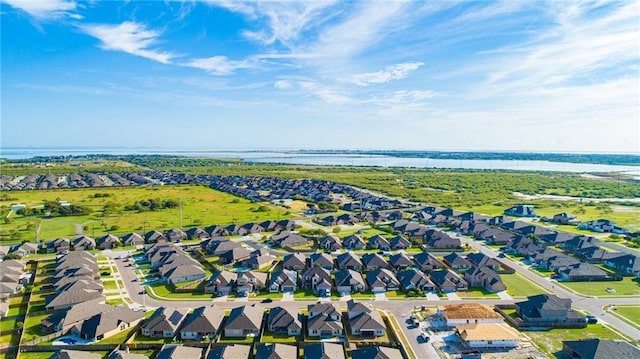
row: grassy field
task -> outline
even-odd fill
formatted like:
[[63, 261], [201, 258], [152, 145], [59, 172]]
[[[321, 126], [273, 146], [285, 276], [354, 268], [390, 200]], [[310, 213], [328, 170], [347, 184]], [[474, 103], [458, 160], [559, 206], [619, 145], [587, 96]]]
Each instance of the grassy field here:
[[593, 324], [581, 329], [552, 329], [548, 331], [528, 331], [524, 332], [541, 350], [551, 355], [562, 350], [562, 341], [571, 340], [578, 340], [588, 338], [611, 339], [616, 339], [620, 340], [625, 339], [605, 326], [600, 324]]
[[609, 312], [621, 318], [630, 324], [636, 327], [636, 328], [640, 329], [640, 305], [631, 306], [633, 305], [623, 306], [617, 305], [614, 310], [610, 310]]
[[517, 273], [511, 274], [501, 274], [500, 276], [503, 282], [507, 288], [507, 293], [513, 297], [520, 298], [526, 297], [532, 295], [538, 294], [547, 292], [546, 290], [524, 277]]
[[[105, 228], [117, 227], [111, 233], [123, 233], [155, 229], [167, 229], [179, 226], [179, 208], [140, 212], [125, 210], [125, 206], [133, 206], [136, 201], [152, 199], [182, 201], [182, 209], [183, 227], [204, 226], [215, 224], [242, 223], [272, 219], [290, 218], [294, 215], [285, 208], [268, 204], [256, 204], [244, 199], [202, 186], [176, 186], [135, 187], [33, 191], [14, 191], [8, 192], [10, 200], [0, 201], [0, 206], [9, 206], [16, 203], [21, 203], [31, 207], [41, 205], [43, 201], [62, 200], [91, 209], [92, 214], [87, 216], [70, 216], [45, 219], [12, 215], [10, 224], [3, 224], [0, 235], [13, 231], [20, 231], [22, 240], [34, 240], [35, 229], [41, 223], [39, 239], [50, 239], [64, 236], [69, 237], [76, 235], [76, 224], [80, 224], [85, 234], [96, 237], [105, 234]], [[114, 204], [116, 215], [104, 216], [104, 209], [107, 204]], [[94, 198], [95, 193], [107, 194], [108, 197]]]
[[[562, 285], [575, 291], [585, 295], [598, 297], [632, 296], [640, 296], [640, 283], [634, 278], [630, 277], [626, 277], [621, 281], [586, 282], [558, 282]], [[612, 288], [617, 292], [611, 293], [606, 291], [607, 288]]]

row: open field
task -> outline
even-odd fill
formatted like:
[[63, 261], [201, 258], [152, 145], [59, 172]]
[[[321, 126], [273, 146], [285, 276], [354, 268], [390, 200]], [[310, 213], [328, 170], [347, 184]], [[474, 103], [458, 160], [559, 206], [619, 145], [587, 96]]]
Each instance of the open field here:
[[616, 308], [608, 312], [611, 313], [621, 318], [630, 324], [640, 329], [640, 305], [627, 305], [623, 306], [619, 305], [614, 307]]
[[[43, 201], [54, 201], [58, 199], [89, 208], [93, 214], [86, 216], [68, 216], [42, 220], [39, 239], [50, 239], [62, 236], [72, 236], [76, 234], [76, 224], [80, 224], [85, 234], [92, 236], [102, 236], [109, 228], [111, 233], [122, 233], [155, 229], [167, 229], [180, 226], [179, 209], [175, 208], [141, 212], [125, 210], [125, 206], [132, 206], [138, 201], [153, 199], [182, 201], [182, 227], [205, 226], [213, 224], [242, 223], [272, 219], [292, 218], [292, 213], [285, 208], [268, 204], [256, 204], [244, 199], [202, 186], [182, 185], [178, 186], [134, 187], [30, 191], [9, 191], [10, 200], [0, 201], [0, 206], [9, 206], [15, 203], [21, 203], [30, 207], [41, 205]], [[42, 219], [34, 217], [24, 217], [13, 214], [10, 223], [4, 224], [0, 234], [16, 230], [20, 232], [22, 240], [34, 240], [35, 228]], [[104, 209], [107, 204], [112, 204], [109, 215], [104, 216]], [[106, 194], [109, 196], [94, 198], [95, 193]]]
[[[626, 277], [621, 281], [612, 281], [590, 282], [559, 282], [559, 284], [585, 295], [598, 297], [617, 296], [636, 296], [640, 295], [640, 283], [634, 278], [630, 277]], [[607, 288], [611, 288], [616, 291], [612, 293], [606, 290]]]
[[543, 351], [551, 355], [562, 350], [562, 341], [571, 340], [577, 340], [590, 338], [627, 340], [602, 324], [593, 324], [581, 329], [553, 329], [546, 331], [525, 331], [523, 333], [530, 337], [535, 344]]

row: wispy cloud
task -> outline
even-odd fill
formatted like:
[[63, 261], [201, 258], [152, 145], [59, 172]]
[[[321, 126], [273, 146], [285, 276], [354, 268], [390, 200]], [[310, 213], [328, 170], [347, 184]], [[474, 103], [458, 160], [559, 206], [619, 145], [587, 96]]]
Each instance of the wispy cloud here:
[[182, 64], [184, 66], [202, 69], [213, 75], [229, 75], [234, 73], [238, 69], [252, 67], [252, 64], [246, 60], [236, 61], [230, 60], [225, 56], [213, 56], [213, 57], [193, 59]]
[[81, 16], [73, 11], [75, 11], [77, 7], [76, 2], [72, 0], [1, 0], [14, 8], [23, 10], [32, 16], [39, 19], [53, 19], [68, 16], [74, 18], [80, 18]]
[[81, 25], [80, 29], [86, 33], [98, 39], [102, 42], [101, 46], [104, 50], [121, 51], [162, 63], [169, 64], [176, 55], [172, 53], [158, 50], [153, 48], [156, 43], [160, 32], [148, 29], [142, 24], [134, 22], [125, 22], [117, 25], [107, 24]]
[[386, 67], [385, 69], [376, 72], [356, 74], [351, 78], [351, 82], [359, 86], [367, 86], [371, 84], [379, 84], [388, 82], [394, 80], [402, 79], [406, 78], [409, 72], [416, 70], [424, 64], [421, 62], [406, 62]]
[[247, 30], [243, 31], [244, 36], [250, 39], [266, 45], [272, 45], [278, 43], [290, 48], [294, 46], [294, 42], [299, 39], [302, 32], [310, 31], [325, 21], [335, 12], [329, 13], [325, 11], [336, 4], [337, 0], [325, 0], [321, 1], [287, 1], [283, 2], [267, 1], [244, 2], [230, 1], [206, 1], [209, 3], [244, 15], [252, 19], [254, 24], [262, 24], [258, 30]]

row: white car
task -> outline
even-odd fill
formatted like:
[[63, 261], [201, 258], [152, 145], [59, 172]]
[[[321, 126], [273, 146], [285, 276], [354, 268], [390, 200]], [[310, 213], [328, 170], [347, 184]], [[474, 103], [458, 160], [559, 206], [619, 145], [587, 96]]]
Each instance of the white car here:
[[423, 332], [420, 335], [420, 337], [425, 341], [423, 342], [428, 343], [430, 340], [430, 338], [428, 334], [429, 333]]

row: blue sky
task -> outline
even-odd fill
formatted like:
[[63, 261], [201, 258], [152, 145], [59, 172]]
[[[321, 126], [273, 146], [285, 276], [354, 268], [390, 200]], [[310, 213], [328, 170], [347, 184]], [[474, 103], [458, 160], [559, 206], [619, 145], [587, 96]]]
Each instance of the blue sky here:
[[1, 0], [1, 146], [148, 146], [231, 149], [250, 148], [298, 148], [640, 152], [640, 2], [634, 1], [374, 1], [145, 1]]

